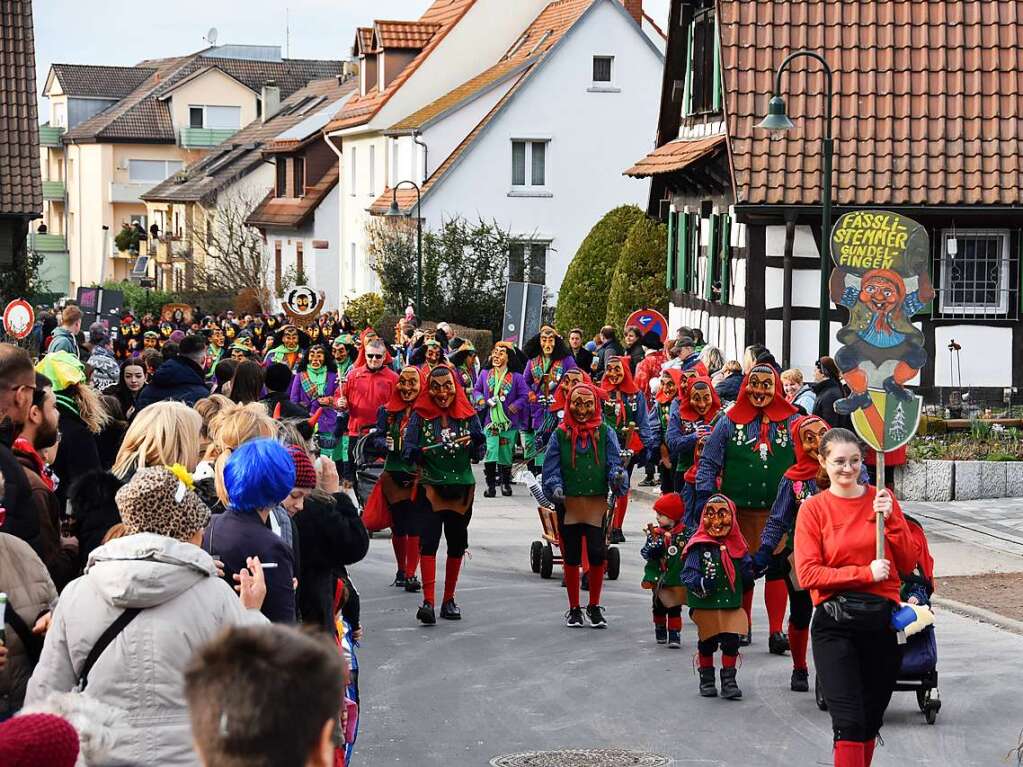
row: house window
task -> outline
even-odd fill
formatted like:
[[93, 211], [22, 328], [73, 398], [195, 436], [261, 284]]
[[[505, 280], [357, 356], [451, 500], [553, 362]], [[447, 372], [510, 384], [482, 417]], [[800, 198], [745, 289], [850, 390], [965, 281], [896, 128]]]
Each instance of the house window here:
[[509, 282], [525, 282], [537, 284], [545, 284], [547, 254], [550, 242], [542, 241], [516, 241], [511, 243], [509, 255]]
[[532, 141], [512, 140], [512, 187], [546, 187], [546, 162], [547, 154], [546, 149], [548, 142], [544, 140]]
[[306, 187], [305, 184], [305, 159], [297, 157], [293, 159], [294, 171], [294, 191], [293, 196], [298, 197], [304, 196]]
[[225, 129], [236, 130], [240, 128], [241, 106], [191, 105], [189, 105], [189, 128]]
[[275, 292], [279, 294], [281, 293], [282, 281], [282, 244], [280, 240], [274, 241], [274, 278]]
[[696, 13], [690, 29], [690, 33], [686, 96], [684, 113], [688, 115], [720, 111], [721, 107], [720, 54], [715, 15], [713, 8], [708, 8]]
[[129, 181], [135, 183], [159, 183], [183, 168], [183, 162], [175, 160], [148, 160], [130, 159], [128, 163]]
[[375, 146], [369, 146], [368, 165], [368, 194], [373, 197], [375, 186]]
[[304, 278], [305, 277], [304, 266], [304, 254], [303, 250], [304, 246], [303, 242], [300, 241], [296, 243], [296, 273]]
[[612, 84], [613, 80], [613, 67], [614, 57], [610, 56], [593, 56], [593, 81], [594, 85], [603, 85], [608, 86]]
[[287, 180], [287, 160], [281, 156], [276, 159], [276, 188], [275, 197], [282, 198], [287, 196], [287, 190], [286, 186]]
[[211, 211], [207, 215], [205, 223], [206, 225], [206, 246], [213, 246], [215, 239], [216, 214], [215, 211]]
[[943, 230], [942, 237], [940, 292], [939, 310], [944, 315], [986, 315], [1007, 313], [1009, 300], [1010, 253], [1009, 232], [1005, 230], [957, 230]]
[[357, 188], [356, 184], [357, 180], [357, 148], [353, 146], [350, 151], [349, 185], [351, 196], [356, 196], [357, 192]]
[[201, 129], [205, 127], [204, 110], [202, 106], [189, 106], [189, 127]]

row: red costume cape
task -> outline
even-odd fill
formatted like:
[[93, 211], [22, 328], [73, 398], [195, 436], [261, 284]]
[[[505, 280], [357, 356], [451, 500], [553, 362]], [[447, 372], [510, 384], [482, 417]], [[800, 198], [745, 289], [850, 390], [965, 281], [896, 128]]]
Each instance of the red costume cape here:
[[621, 361], [623, 369], [624, 375], [621, 383], [616, 386], [609, 382], [605, 374], [601, 381], [601, 389], [609, 393], [617, 391], [625, 395], [630, 395], [635, 394], [639, 391], [632, 374], [629, 358], [624, 356], [617, 356], [609, 358]]
[[594, 394], [595, 406], [592, 416], [584, 423], [580, 423], [574, 419], [570, 410], [566, 405], [564, 417], [558, 428], [564, 431], [569, 438], [571, 446], [571, 465], [575, 467], [576, 449], [577, 441], [581, 441], [583, 448], [592, 443], [595, 463], [599, 461], [596, 448], [598, 439], [597, 434], [603, 419], [600, 405], [601, 401], [601, 394], [592, 384], [583, 382], [573, 386], [569, 393], [568, 401], [576, 390], [588, 390]]
[[[686, 386], [685, 397], [681, 397], [683, 393], [680, 390], [679, 413], [680, 417], [685, 421], [696, 422], [701, 421], [710, 422], [714, 417], [720, 411], [722, 406], [718, 394], [714, 388], [710, 378], [705, 376], [699, 376], [689, 379]], [[692, 385], [698, 382], [706, 383], [711, 393], [712, 399], [712, 404], [710, 409], [705, 416], [701, 416], [692, 406], [688, 396], [688, 392]]]
[[735, 504], [727, 497], [716, 492], [708, 498], [708, 503], [716, 498], [721, 498], [726, 500], [732, 514], [732, 524], [729, 532], [723, 540], [712, 536], [706, 531], [704, 519], [701, 515], [699, 528], [690, 539], [683, 550], [683, 558], [687, 555], [694, 545], [701, 544], [708, 544], [719, 547], [722, 551], [722, 566], [725, 571], [733, 591], [735, 586], [735, 571], [732, 559], [741, 559], [748, 554], [748, 546], [739, 528]]
[[[749, 373], [744, 376], [735, 404], [726, 413], [727, 417], [738, 425], [745, 425], [758, 418], [764, 419], [771, 422], [781, 422], [798, 412], [797, 408], [784, 399], [784, 393], [783, 384], [777, 371], [771, 368], [775, 382], [775, 394], [767, 408], [761, 409], [754, 407], [747, 396], [747, 387], [749, 379]], [[770, 367], [758, 365], [757, 367]]]
[[811, 415], [800, 417], [794, 420], [790, 427], [796, 459], [796, 463], [784, 472], [785, 477], [794, 481], [807, 481], [816, 477], [821, 468], [819, 461], [806, 453], [803, 448], [799, 433], [801, 426], [814, 421], [822, 423], [830, 429], [830, 427], [821, 417]]
[[413, 409], [423, 420], [432, 420], [445, 416], [451, 419], [462, 420], [467, 419], [476, 414], [475, 410], [469, 402], [464, 388], [461, 384], [456, 369], [445, 363], [436, 367], [445, 367], [450, 371], [455, 384], [455, 395], [452, 403], [447, 410], [442, 410], [429, 395], [428, 381], [424, 386], [414, 404]]

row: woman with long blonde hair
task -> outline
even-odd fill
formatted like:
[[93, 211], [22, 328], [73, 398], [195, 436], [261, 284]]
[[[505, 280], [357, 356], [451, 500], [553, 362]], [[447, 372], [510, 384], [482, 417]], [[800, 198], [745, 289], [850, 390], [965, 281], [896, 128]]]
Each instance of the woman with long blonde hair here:
[[113, 475], [126, 482], [138, 469], [153, 466], [181, 464], [190, 471], [194, 470], [199, 459], [199, 444], [202, 419], [199, 413], [182, 403], [166, 401], [152, 404], [140, 411], [128, 428], [112, 469]]

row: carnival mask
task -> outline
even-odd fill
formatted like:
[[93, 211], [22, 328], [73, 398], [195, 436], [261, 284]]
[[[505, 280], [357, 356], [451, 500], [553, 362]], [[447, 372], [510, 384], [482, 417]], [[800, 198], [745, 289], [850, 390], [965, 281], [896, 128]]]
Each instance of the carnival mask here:
[[333, 356], [336, 362], [340, 363], [346, 361], [348, 358], [348, 348], [343, 344], [337, 344], [332, 347]]
[[315, 324], [308, 328], [308, 333], [311, 339], [315, 340], [319, 339], [320, 335], [320, 327]]
[[441, 368], [439, 373], [435, 375], [431, 375], [429, 382], [429, 395], [436, 405], [442, 410], [447, 410], [452, 404], [454, 400], [456, 383], [452, 375], [450, 370]]
[[138, 335], [141, 331], [141, 324], [137, 321], [131, 323], [130, 327], [132, 335]]
[[828, 424], [818, 419], [814, 419], [800, 425], [798, 433], [803, 451], [814, 460], [818, 460], [820, 442], [823, 436], [829, 429]]
[[302, 313], [306, 312], [309, 308], [309, 297], [302, 292], [295, 297], [295, 305], [297, 310]]
[[324, 349], [320, 346], [315, 346], [310, 349], [308, 355], [308, 366], [316, 371], [323, 366], [325, 362], [325, 354]]
[[299, 344], [299, 339], [298, 330], [291, 328], [284, 331], [282, 335], [283, 345], [288, 349], [296, 349]]
[[233, 348], [230, 354], [230, 358], [235, 361], [240, 362], [244, 361], [248, 358], [245, 352], [241, 349], [237, 348]]
[[596, 408], [596, 398], [593, 392], [587, 389], [580, 389], [571, 393], [569, 403], [569, 411], [576, 422], [581, 423], [585, 423], [593, 418]]
[[229, 340], [233, 340], [236, 335], [236, 328], [232, 325], [228, 325], [224, 331], [225, 337]]
[[746, 388], [748, 399], [753, 406], [759, 409], [768, 407], [775, 397], [775, 376], [772, 370], [763, 366], [757, 366], [752, 369], [749, 375]]
[[[713, 404], [713, 396], [709, 387], [705, 382], [701, 382], [694, 385], [690, 388], [689, 397], [690, 404], [693, 408], [701, 417], [707, 415]], [[662, 387], [664, 386], [662, 378]]]
[[583, 372], [576, 368], [574, 368], [565, 372], [562, 377], [561, 381], [559, 385], [564, 395], [567, 396], [571, 389], [578, 384], [583, 382]]
[[490, 358], [491, 363], [494, 368], [503, 369], [507, 367], [508, 363], [508, 351], [506, 347], [499, 345], [494, 347], [491, 353]]
[[223, 347], [224, 343], [224, 332], [218, 329], [216, 329], [211, 332], [210, 339], [211, 345], [217, 348]]
[[441, 359], [441, 347], [437, 342], [427, 343], [426, 353], [425, 354], [426, 361], [432, 365], [435, 365], [439, 363]]
[[173, 326], [168, 322], [163, 322], [160, 326], [160, 331], [161, 335], [165, 338], [169, 337], [173, 331]]
[[607, 362], [605, 370], [605, 377], [612, 385], [617, 386], [624, 380], [625, 373], [623, 363], [620, 359], [612, 359]]
[[540, 346], [544, 355], [550, 356], [554, 351], [556, 340], [556, 334], [554, 330], [550, 328], [543, 328], [540, 333]]
[[[660, 380], [660, 392], [664, 394], [666, 399], [674, 399], [677, 395], [677, 388], [674, 379], [666, 373], [662, 373]], [[694, 408], [696, 407], [694, 403], [692, 403], [692, 393], [690, 397], [691, 404], [694, 404]]]
[[157, 348], [158, 342], [158, 336], [148, 334], [144, 336], [143, 343], [143, 347], [146, 349], [153, 349]]
[[421, 381], [420, 376], [416, 369], [411, 367], [403, 368], [403, 372], [399, 375], [396, 386], [399, 395], [404, 402], [409, 403], [413, 402], [419, 394], [421, 389]]
[[901, 300], [901, 292], [898, 285], [884, 276], [875, 275], [866, 279], [862, 282], [859, 300], [870, 307], [873, 311], [882, 314], [888, 314], [895, 310]]
[[729, 535], [733, 525], [733, 515], [730, 505], [720, 496], [712, 496], [706, 503], [703, 514], [703, 523], [705, 531], [712, 537], [720, 539]]

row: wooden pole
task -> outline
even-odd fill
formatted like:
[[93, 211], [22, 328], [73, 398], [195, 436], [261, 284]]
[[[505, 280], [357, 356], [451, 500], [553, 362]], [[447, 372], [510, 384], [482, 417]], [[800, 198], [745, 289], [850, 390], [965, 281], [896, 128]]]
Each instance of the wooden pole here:
[[[884, 534], [885, 520], [883, 514], [877, 513], [876, 518], [876, 559], [884, 559]], [[876, 476], [877, 492], [880, 493], [885, 487], [885, 453], [882, 451], [876, 451]]]

